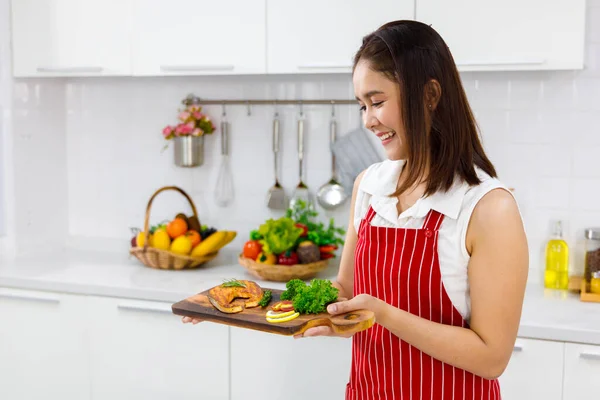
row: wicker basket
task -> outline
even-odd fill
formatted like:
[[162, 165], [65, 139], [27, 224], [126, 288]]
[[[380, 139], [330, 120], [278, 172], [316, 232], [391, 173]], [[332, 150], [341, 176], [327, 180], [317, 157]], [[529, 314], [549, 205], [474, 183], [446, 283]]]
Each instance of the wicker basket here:
[[315, 277], [318, 272], [327, 268], [330, 260], [321, 260], [313, 263], [303, 264], [297, 264], [290, 266], [265, 264], [259, 263], [249, 258], [246, 258], [240, 255], [238, 260], [240, 264], [246, 268], [250, 274], [260, 279], [278, 282], [286, 282], [292, 279], [297, 279], [306, 280]]
[[194, 217], [198, 218], [197, 210], [190, 196], [181, 189], [174, 186], [167, 186], [161, 188], [155, 192], [148, 202], [145, 215], [144, 228], [145, 236], [144, 247], [136, 247], [130, 249], [130, 254], [134, 255], [137, 259], [145, 265], [152, 268], [159, 269], [174, 270], [191, 269], [196, 268], [213, 259], [217, 256], [218, 252], [212, 253], [202, 257], [193, 257], [186, 255], [182, 255], [165, 250], [153, 248], [148, 246], [149, 241], [150, 213], [152, 203], [155, 197], [160, 193], [167, 190], [173, 190], [182, 194], [188, 201], [192, 209]]

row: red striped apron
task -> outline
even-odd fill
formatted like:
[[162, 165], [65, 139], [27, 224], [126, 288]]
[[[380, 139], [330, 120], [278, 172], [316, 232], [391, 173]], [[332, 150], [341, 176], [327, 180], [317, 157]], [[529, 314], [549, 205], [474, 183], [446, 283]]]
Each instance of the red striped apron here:
[[[370, 207], [365, 217], [360, 224], [355, 255], [354, 284], [354, 296], [365, 293], [381, 299], [387, 303], [418, 316], [447, 325], [468, 327], [467, 323], [454, 307], [443, 286], [437, 253], [438, 231], [444, 216], [435, 210], [429, 211], [422, 229], [407, 229], [376, 227], [370, 224], [376, 212]], [[487, 380], [433, 358], [401, 340], [379, 324], [375, 324], [372, 328], [354, 335], [352, 345], [352, 365], [349, 383], [346, 390], [346, 400], [380, 399], [429, 400], [436, 399], [501, 400], [498, 380]]]

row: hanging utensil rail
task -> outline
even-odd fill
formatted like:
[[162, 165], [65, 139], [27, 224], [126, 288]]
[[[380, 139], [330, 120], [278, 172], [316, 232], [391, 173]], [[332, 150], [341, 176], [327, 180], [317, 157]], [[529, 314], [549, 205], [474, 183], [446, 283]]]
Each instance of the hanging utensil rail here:
[[294, 100], [272, 99], [204, 99], [191, 95], [182, 100], [183, 105], [198, 104], [203, 104], [208, 105], [212, 104], [219, 105], [296, 105], [312, 105], [310, 104], [318, 105], [345, 104], [352, 105], [356, 105], [358, 104], [356, 100], [341, 99], [304, 99]]

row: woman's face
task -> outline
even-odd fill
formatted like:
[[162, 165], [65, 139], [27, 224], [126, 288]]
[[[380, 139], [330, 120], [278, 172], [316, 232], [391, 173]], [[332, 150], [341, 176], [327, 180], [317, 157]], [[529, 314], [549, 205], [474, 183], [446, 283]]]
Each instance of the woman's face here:
[[371, 69], [368, 61], [360, 60], [356, 66], [353, 76], [353, 83], [356, 97], [361, 107], [363, 122], [366, 128], [375, 134], [381, 142], [389, 159], [394, 160], [406, 159], [408, 152], [405, 143], [405, 135], [401, 113], [399, 86], [396, 82], [390, 80], [383, 74]]

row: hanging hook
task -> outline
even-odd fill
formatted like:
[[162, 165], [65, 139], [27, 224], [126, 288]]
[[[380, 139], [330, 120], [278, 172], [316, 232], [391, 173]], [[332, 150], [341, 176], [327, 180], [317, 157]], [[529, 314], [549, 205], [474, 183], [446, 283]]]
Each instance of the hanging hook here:
[[246, 102], [247, 108], [247, 115], [250, 116], [251, 116], [251, 109], [250, 102], [248, 101]]
[[332, 100], [331, 103], [332, 106], [331, 111], [331, 115], [332, 119], [335, 118], [335, 101]]
[[279, 116], [277, 105], [277, 100], [274, 100], [273, 105], [274, 103], [275, 117], [276, 118], [280, 117]]
[[299, 101], [299, 110], [300, 118], [303, 118], [304, 114], [303, 113], [303, 102], [301, 101]]
[[201, 103], [200, 102], [200, 98], [191, 93], [190, 93], [180, 102], [186, 106], [188, 106]]
[[225, 108], [226, 103], [224, 101], [222, 104], [222, 117], [225, 118], [226, 118], [226, 106]]

